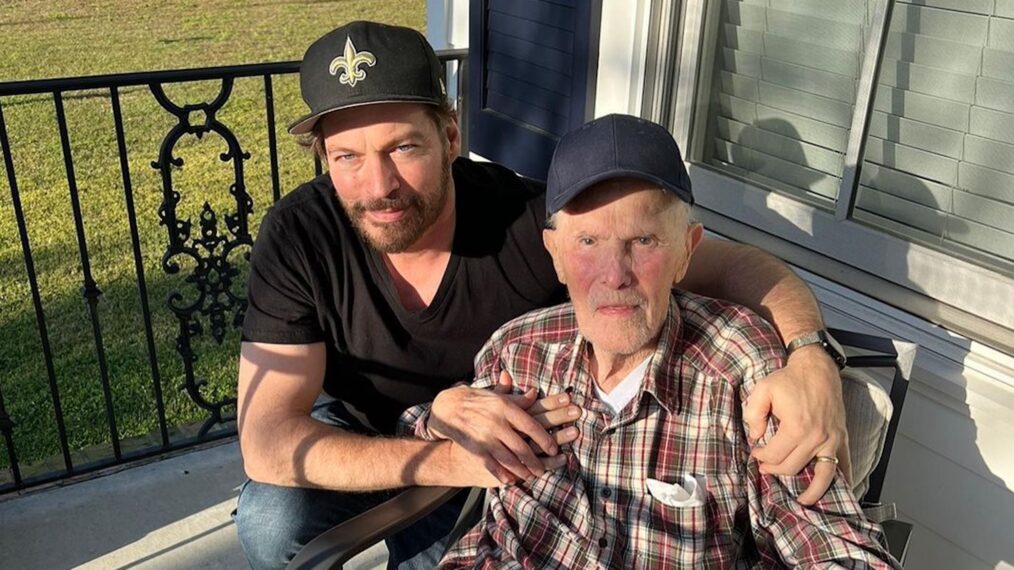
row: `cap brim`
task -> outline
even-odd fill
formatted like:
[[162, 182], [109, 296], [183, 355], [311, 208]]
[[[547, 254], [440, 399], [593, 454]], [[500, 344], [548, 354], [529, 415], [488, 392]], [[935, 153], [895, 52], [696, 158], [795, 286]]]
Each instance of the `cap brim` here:
[[288, 133], [294, 135], [306, 134], [312, 131], [313, 127], [320, 118], [329, 113], [341, 110], [377, 104], [404, 103], [418, 103], [438, 106], [441, 101], [435, 101], [431, 98], [419, 97], [404, 97], [400, 98], [392, 98], [340, 105], [301, 117], [291, 124], [288, 128]]
[[552, 203], [547, 202], [547, 213], [552, 214], [561, 210], [582, 192], [595, 184], [611, 179], [627, 177], [640, 179], [660, 186], [668, 190], [685, 202], [692, 206], [695, 202], [691, 190], [673, 185], [658, 177], [635, 170], [620, 168], [614, 168], [583, 179], [579, 182], [574, 184], [563, 193], [559, 194]]

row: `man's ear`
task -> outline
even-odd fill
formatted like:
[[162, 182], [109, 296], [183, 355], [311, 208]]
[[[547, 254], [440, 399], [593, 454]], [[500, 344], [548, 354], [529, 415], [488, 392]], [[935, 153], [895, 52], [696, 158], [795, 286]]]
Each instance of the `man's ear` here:
[[680, 283], [685, 276], [690, 265], [690, 261], [693, 254], [702, 241], [703, 235], [703, 225], [699, 223], [692, 223], [688, 227], [684, 242], [685, 254], [681, 264], [678, 269], [673, 281], [676, 284]]
[[457, 113], [453, 112], [446, 126], [445, 133], [448, 143], [448, 147], [449, 161], [452, 162], [460, 156], [461, 148], [461, 136]]
[[566, 279], [562, 264], [562, 258], [559, 251], [559, 244], [557, 243], [558, 235], [556, 231], [551, 229], [543, 229], [543, 242], [552, 259], [553, 263], [558, 279], [562, 284], [566, 285]]
[[687, 238], [687, 260], [691, 257], [701, 242], [703, 237], [703, 225], [699, 223], [692, 223], [688, 229]]

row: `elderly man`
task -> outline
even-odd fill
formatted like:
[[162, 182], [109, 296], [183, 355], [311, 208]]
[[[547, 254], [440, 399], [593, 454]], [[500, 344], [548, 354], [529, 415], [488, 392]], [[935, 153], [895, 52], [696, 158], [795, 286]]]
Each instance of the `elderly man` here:
[[[300, 85], [311, 112], [289, 128], [317, 151], [329, 171], [286, 195], [265, 215], [253, 250], [238, 385], [239, 437], [248, 480], [239, 497], [236, 522], [242, 547], [254, 568], [279, 568], [314, 536], [390, 497], [388, 490], [411, 485], [477, 485], [494, 473], [501, 483], [537, 476], [563, 458], [557, 450], [574, 432], [547, 432], [581, 412], [563, 395], [535, 400], [534, 391], [518, 396], [451, 386], [473, 380], [472, 358], [492, 332], [512, 317], [562, 301], [564, 294], [542, 242], [544, 188], [498, 165], [461, 159], [458, 123], [444, 96], [439, 60], [423, 37], [412, 29], [355, 21], [326, 34], [309, 47], [301, 65]], [[784, 369], [761, 383], [750, 402], [760, 430], [770, 411], [782, 421], [779, 432], [758, 456], [767, 471], [794, 474], [816, 454], [831, 457], [844, 446], [843, 413], [837, 369], [820, 345], [807, 340], [823, 327], [813, 295], [782, 263], [752, 248], [705, 239], [700, 246], [705, 262], [689, 265], [682, 287], [748, 305], [772, 322], [784, 340], [799, 345]], [[389, 541], [392, 563], [432, 567], [457, 514], [450, 505]], [[452, 441], [431, 442], [390, 437], [404, 408], [434, 400], [434, 427]], [[835, 470], [825, 462], [800, 502], [812, 502], [824, 492]], [[326, 407], [314, 408], [322, 390], [338, 401]], [[549, 457], [538, 458], [529, 443]]]
[[[477, 356], [475, 389], [493, 386], [505, 371], [520, 389], [549, 394], [565, 390], [585, 412], [572, 428], [580, 431], [564, 466], [533, 479], [494, 489], [483, 520], [457, 543], [440, 565], [445, 568], [717, 568], [785, 565], [808, 568], [835, 563], [850, 567], [889, 567], [896, 564], [879, 544], [880, 528], [866, 521], [843, 479], [839, 477], [815, 507], [805, 507], [794, 500], [812, 475], [812, 466], [799, 476], [762, 475], [752, 453], [741, 408], [760, 380], [782, 366], [785, 352], [777, 335], [763, 319], [741, 306], [671, 288], [683, 277], [702, 238], [702, 227], [690, 221], [691, 187], [673, 138], [662, 127], [631, 116], [611, 115], [592, 122], [562, 138], [551, 165], [546, 198], [549, 221], [543, 237], [558, 276], [570, 294], [570, 303], [525, 314], [500, 328]], [[420, 435], [432, 437], [425, 405], [409, 410], [402, 420]]]

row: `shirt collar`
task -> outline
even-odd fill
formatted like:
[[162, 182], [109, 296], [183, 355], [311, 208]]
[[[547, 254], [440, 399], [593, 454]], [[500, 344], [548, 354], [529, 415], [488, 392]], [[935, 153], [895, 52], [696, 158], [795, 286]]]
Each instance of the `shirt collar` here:
[[659, 335], [657, 346], [652, 355], [642, 386], [640, 397], [649, 392], [670, 414], [678, 414], [682, 409], [682, 377], [680, 373], [683, 356], [683, 322], [675, 294], [670, 294], [668, 312]]

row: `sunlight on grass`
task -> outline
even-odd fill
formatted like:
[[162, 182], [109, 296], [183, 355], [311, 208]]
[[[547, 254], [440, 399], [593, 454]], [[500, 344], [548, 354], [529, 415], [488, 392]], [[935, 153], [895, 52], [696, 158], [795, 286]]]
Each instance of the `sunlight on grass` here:
[[[394, 0], [236, 3], [217, 1], [182, 6], [138, 1], [78, 2], [69, 7], [41, 1], [7, 2], [0, 16], [0, 29], [18, 42], [7, 42], [0, 66], [0, 81], [297, 60], [314, 38], [350, 19], [375, 19], [424, 29], [425, 2]], [[0, 97], [11, 143], [14, 170], [24, 212], [69, 443], [73, 450], [108, 446], [110, 439], [92, 323], [82, 291], [84, 276], [52, 95]], [[152, 369], [148, 355], [120, 165], [108, 90], [63, 94], [91, 274], [102, 293], [97, 308], [117, 427], [121, 438], [141, 437], [157, 431]], [[146, 87], [123, 88], [120, 93], [137, 225], [167, 419], [170, 426], [184, 426], [208, 417], [180, 388], [185, 374], [176, 346], [179, 324], [165, 302], [173, 290], [195, 299], [195, 287], [183, 281], [195, 264], [177, 255], [183, 270], [172, 276], [162, 266], [169, 238], [157, 215], [163, 199], [161, 177], [152, 164], [176, 119], [158, 105]], [[53, 404], [5, 166], [0, 162], [0, 367], [0, 394], [14, 425], [15, 450], [23, 466], [60, 453]], [[189, 135], [180, 140], [173, 155], [184, 159], [184, 166], [173, 171], [173, 188], [182, 194], [177, 213], [193, 222], [192, 237], [198, 236], [200, 211], [206, 201], [218, 215], [218, 232], [227, 232], [224, 216], [237, 208], [228, 188], [234, 183], [233, 164], [219, 159], [227, 144], [213, 132], [200, 139]], [[252, 235], [272, 198], [263, 78], [238, 79], [218, 119], [231, 129], [250, 158], [243, 162], [243, 180], [255, 206], [250, 225]], [[285, 125], [304, 112], [296, 75], [273, 78], [280, 185], [283, 194], [313, 175], [312, 159], [285, 132]], [[234, 394], [239, 332], [233, 328], [220, 346], [210, 337], [210, 322], [202, 317], [205, 334], [194, 341], [198, 377], [209, 381], [202, 393], [212, 402]], [[219, 89], [218, 81], [168, 86], [167, 93], [177, 104], [210, 101]], [[233, 291], [242, 295], [246, 274], [244, 269]], [[0, 453], [0, 468], [10, 465], [6, 453]]]

